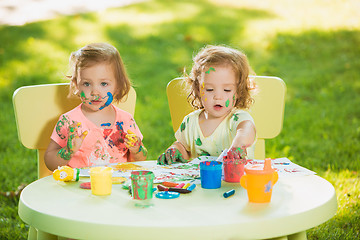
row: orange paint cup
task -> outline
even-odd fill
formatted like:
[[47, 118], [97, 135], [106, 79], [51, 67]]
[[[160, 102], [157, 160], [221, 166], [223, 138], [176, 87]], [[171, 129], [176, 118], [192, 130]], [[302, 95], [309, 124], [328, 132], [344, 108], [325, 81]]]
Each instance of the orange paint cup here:
[[278, 178], [278, 174], [271, 166], [271, 159], [265, 159], [264, 165], [260, 164], [249, 166], [245, 166], [245, 175], [241, 176], [240, 182], [241, 186], [245, 188], [247, 191], [249, 202], [258, 203], [267, 203], [271, 201], [272, 191], [273, 186], [277, 182]]

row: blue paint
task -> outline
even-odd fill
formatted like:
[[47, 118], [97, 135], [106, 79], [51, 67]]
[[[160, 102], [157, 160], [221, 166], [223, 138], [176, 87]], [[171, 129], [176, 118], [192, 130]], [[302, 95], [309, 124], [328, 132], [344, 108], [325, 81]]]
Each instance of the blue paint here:
[[222, 166], [222, 162], [212, 161], [204, 161], [200, 163], [200, 171], [201, 183], [201, 187], [207, 189], [213, 189], [220, 188], [221, 186]]
[[112, 103], [113, 99], [113, 94], [112, 96], [111, 92], [108, 92], [107, 94], [108, 98], [104, 105], [99, 108], [99, 110], [101, 110], [106, 107], [110, 105]]
[[269, 181], [265, 186], [265, 191], [266, 193], [271, 191], [272, 185], [271, 181]]
[[102, 127], [109, 126], [107, 127], [111, 126], [111, 123], [105, 123], [101, 124]]
[[121, 126], [125, 123], [123, 122], [116, 122], [117, 130], [123, 130], [123, 126]]
[[186, 189], [192, 191], [194, 188], [195, 190], [196, 184], [193, 183]]

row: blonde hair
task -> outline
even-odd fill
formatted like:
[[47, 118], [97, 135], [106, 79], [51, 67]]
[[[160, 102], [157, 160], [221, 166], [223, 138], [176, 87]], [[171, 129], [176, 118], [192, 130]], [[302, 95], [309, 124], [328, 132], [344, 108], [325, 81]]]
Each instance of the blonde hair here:
[[70, 79], [70, 91], [69, 95], [75, 95], [79, 96], [77, 84], [79, 70], [87, 68], [99, 63], [107, 63], [112, 64], [114, 71], [116, 82], [117, 89], [114, 95], [114, 101], [121, 101], [128, 93], [130, 91], [131, 83], [127, 75], [125, 67], [122, 60], [119, 52], [116, 48], [109, 44], [105, 43], [93, 43], [83, 47], [77, 51], [71, 53], [69, 60], [71, 75], [66, 77]]
[[236, 83], [237, 89], [236, 88], [237, 98], [234, 106], [238, 108], [245, 109], [249, 108], [254, 101], [251, 95], [251, 91], [255, 89], [255, 85], [249, 77], [250, 71], [253, 75], [253, 72], [248, 62], [248, 60], [245, 54], [238, 50], [224, 46], [214, 46], [210, 45], [201, 49], [197, 55], [193, 59], [193, 65], [189, 76], [184, 72], [184, 80], [189, 88], [188, 96], [187, 98], [189, 103], [196, 109], [200, 109], [204, 108], [201, 102], [200, 91], [199, 91], [201, 75], [204, 71], [210, 67], [219, 66], [230, 66], [234, 71], [237, 81]]

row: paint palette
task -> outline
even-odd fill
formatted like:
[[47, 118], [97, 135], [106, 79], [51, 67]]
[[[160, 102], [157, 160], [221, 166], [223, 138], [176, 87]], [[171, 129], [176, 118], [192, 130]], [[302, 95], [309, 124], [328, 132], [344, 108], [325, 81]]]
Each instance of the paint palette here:
[[113, 169], [114, 168], [117, 170], [121, 171], [125, 172], [123, 171], [141, 170], [145, 170], [145, 168], [139, 165], [131, 163], [126, 162], [124, 163], [118, 163], [117, 165], [113, 165]]
[[181, 193], [168, 191], [165, 191], [161, 192], [156, 193], [156, 195], [154, 195], [158, 198], [163, 199], [172, 199], [177, 198], [181, 195], [179, 194]]

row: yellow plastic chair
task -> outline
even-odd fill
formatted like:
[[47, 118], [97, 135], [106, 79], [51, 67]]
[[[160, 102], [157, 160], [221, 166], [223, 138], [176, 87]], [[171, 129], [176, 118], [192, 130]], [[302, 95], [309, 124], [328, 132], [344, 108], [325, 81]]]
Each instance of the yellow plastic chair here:
[[[255, 146], [255, 159], [265, 159], [265, 139], [272, 139], [280, 134], [283, 124], [285, 100], [286, 86], [283, 80], [277, 77], [257, 76], [254, 78], [258, 87], [258, 91], [254, 98], [255, 101], [249, 111], [255, 122], [257, 134], [257, 140]], [[178, 129], [184, 117], [193, 110], [191, 106], [187, 101], [187, 96], [183, 89], [183, 85], [182, 78], [176, 78], [169, 82], [167, 86], [167, 95], [170, 111], [173, 128], [174, 132]]]
[[[13, 102], [18, 133], [19, 140], [26, 148], [38, 150], [38, 179], [53, 174], [47, 168], [44, 161], [44, 154], [50, 141], [51, 134], [60, 115], [74, 108], [81, 102], [79, 98], [68, 98], [69, 88], [69, 83], [61, 83], [57, 84], [51, 84], [28, 86], [18, 88], [13, 95]], [[136, 92], [132, 87], [126, 101], [115, 105], [124, 110], [134, 115], [136, 100]]]

